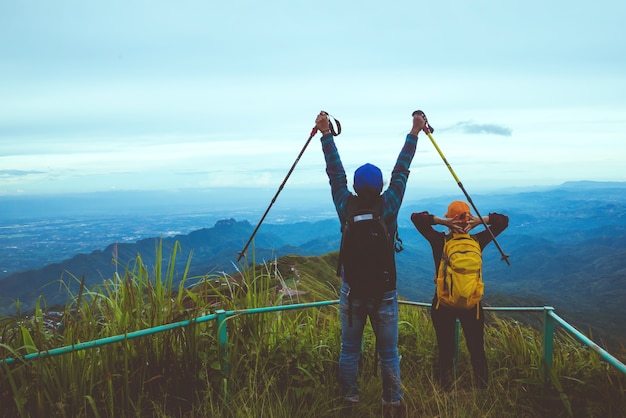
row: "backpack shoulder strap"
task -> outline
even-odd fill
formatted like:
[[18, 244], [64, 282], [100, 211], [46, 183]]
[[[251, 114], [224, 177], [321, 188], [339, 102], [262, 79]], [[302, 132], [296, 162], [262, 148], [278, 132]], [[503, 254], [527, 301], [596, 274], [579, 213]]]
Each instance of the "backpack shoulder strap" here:
[[438, 275], [442, 273], [443, 270], [448, 263], [448, 256], [446, 253], [446, 251], [450, 242], [455, 239], [460, 238], [464, 236], [469, 236], [469, 234], [464, 234], [452, 233], [450, 232], [444, 236], [444, 244], [443, 244], [441, 257], [439, 265], [437, 272]]
[[444, 236], [444, 241], [442, 249], [442, 261], [445, 255], [446, 246], [449, 242], [454, 237], [452, 233], [449, 233]]

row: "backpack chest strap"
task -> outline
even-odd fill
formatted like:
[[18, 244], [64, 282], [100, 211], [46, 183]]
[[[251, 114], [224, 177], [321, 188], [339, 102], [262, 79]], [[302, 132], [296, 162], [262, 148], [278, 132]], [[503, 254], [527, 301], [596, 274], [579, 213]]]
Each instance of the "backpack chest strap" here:
[[365, 214], [357, 215], [352, 218], [353, 222], [358, 222], [366, 220], [372, 220], [374, 219], [374, 215], [370, 213], [369, 214]]

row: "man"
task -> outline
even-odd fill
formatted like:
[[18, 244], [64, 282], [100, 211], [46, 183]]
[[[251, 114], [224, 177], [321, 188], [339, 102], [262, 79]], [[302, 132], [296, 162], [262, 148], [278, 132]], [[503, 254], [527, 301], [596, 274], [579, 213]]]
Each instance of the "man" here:
[[[463, 309], [447, 306], [439, 301], [436, 292], [432, 300], [431, 317], [436, 333], [439, 351], [436, 378], [444, 390], [450, 390], [452, 386], [453, 362], [455, 347], [455, 340], [456, 319], [460, 319], [468, 350], [470, 355], [475, 385], [479, 388], [486, 388], [488, 383], [488, 370], [484, 347], [484, 313], [481, 301], [474, 309]], [[466, 234], [475, 227], [482, 224], [481, 219], [471, 214], [469, 206], [466, 202], [457, 200], [450, 203], [444, 218], [430, 214], [426, 211], [412, 214], [411, 219], [416, 228], [431, 244], [436, 276], [439, 269], [446, 239], [450, 238], [453, 234]], [[487, 216], [483, 217], [483, 221], [490, 226], [491, 233], [486, 229], [470, 236], [478, 242], [481, 251], [499, 234], [508, 227], [508, 216], [496, 213], [491, 213]], [[445, 225], [448, 229], [448, 235], [441, 231], [436, 231], [431, 225]]]
[[[389, 279], [385, 284], [384, 293], [379, 298], [350, 297], [351, 283], [358, 281], [360, 277], [350, 277], [343, 270], [340, 300], [340, 311], [342, 334], [342, 342], [339, 363], [339, 382], [345, 407], [351, 409], [359, 402], [359, 391], [357, 379], [364, 327], [369, 316], [376, 338], [376, 349], [379, 354], [383, 391], [382, 400], [384, 416], [406, 416], [406, 407], [402, 399], [403, 395], [401, 385], [398, 349], [398, 306], [395, 271], [395, 258]], [[405, 191], [409, 173], [409, 168], [415, 152], [419, 132], [424, 128], [425, 122], [420, 112], [414, 112], [413, 124], [393, 169], [388, 188], [382, 193], [383, 181], [381, 169], [371, 164], [364, 164], [355, 171], [353, 184], [355, 195], [348, 189], [346, 174], [333, 138], [329, 125], [328, 115], [322, 111], [316, 118], [316, 127], [322, 134], [321, 142], [326, 164], [326, 171], [330, 181], [332, 196], [340, 221], [344, 225], [352, 207], [371, 204], [378, 199], [382, 200], [381, 215], [387, 227], [389, 234], [393, 236], [397, 228], [397, 217]]]

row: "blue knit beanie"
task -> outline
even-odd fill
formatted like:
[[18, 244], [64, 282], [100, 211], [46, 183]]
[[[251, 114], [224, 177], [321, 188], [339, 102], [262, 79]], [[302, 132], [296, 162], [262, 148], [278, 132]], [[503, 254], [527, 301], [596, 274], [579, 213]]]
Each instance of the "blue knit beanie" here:
[[380, 169], [374, 165], [367, 163], [358, 168], [355, 172], [354, 177], [354, 190], [358, 195], [364, 188], [368, 187], [373, 189], [379, 194], [382, 190], [383, 182], [382, 173]]

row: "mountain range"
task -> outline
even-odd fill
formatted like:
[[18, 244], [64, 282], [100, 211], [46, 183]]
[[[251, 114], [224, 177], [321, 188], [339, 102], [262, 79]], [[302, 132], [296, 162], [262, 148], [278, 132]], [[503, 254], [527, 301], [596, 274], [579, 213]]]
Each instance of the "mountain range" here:
[[[557, 313], [586, 333], [590, 332], [596, 337], [619, 340], [626, 338], [626, 330], [621, 322], [626, 316], [626, 183], [571, 182], [549, 189], [472, 196], [481, 215], [496, 212], [508, 215], [510, 219], [509, 227], [498, 238], [499, 245], [509, 257], [510, 266], [501, 260], [501, 255], [493, 243], [484, 250], [485, 303], [496, 306], [553, 306]], [[0, 280], [0, 315], [11, 315], [16, 313], [16, 299], [22, 312], [33, 309], [38, 298], [43, 297], [47, 306], [67, 303], [68, 289], [75, 294], [82, 278], [89, 287], [98, 284], [140, 260], [151, 270], [154, 265], [157, 245], [162, 242], [166, 259], [174, 244], [179, 242], [182, 252], [176, 259], [177, 280], [181, 280], [187, 261], [191, 258], [189, 276], [200, 278], [212, 275], [232, 274], [253, 262], [262, 263], [287, 255], [314, 256], [336, 251], [340, 242], [339, 221], [332, 216], [322, 220], [287, 223], [267, 223], [260, 226], [246, 255], [237, 261], [239, 254], [255, 227], [248, 219], [222, 218], [211, 227], [194, 230], [187, 234], [145, 238], [132, 242], [111, 242], [105, 248], [75, 255], [60, 262], [10, 274]], [[442, 216], [449, 201], [460, 197], [439, 197], [415, 201], [405, 200], [399, 218], [399, 232], [405, 250], [397, 255], [398, 271], [398, 289], [401, 296], [409, 300], [429, 302], [434, 291], [434, 268], [430, 247], [410, 222], [410, 213], [425, 210]]]

